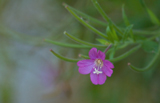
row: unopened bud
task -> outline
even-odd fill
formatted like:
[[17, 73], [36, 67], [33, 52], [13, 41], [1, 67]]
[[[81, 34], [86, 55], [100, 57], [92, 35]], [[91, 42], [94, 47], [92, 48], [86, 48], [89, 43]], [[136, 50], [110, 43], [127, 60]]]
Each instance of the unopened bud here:
[[128, 66], [132, 64], [130, 63], [128, 63]]

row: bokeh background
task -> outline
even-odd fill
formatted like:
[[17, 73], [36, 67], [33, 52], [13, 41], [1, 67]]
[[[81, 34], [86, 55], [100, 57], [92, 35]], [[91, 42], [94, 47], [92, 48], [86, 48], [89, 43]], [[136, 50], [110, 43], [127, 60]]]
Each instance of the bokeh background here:
[[[64, 42], [74, 43], [64, 36], [62, 32], [66, 31], [79, 38], [91, 42], [96, 42], [97, 35], [93, 33], [74, 19], [62, 5], [63, 2], [85, 13], [105, 22], [101, 16], [94, 7], [91, 0], [0, 0], [0, 103], [160, 103], [160, 67], [158, 62], [148, 71], [141, 73], [136, 72], [130, 69], [127, 65], [128, 61], [139, 67], [143, 67], [147, 64], [154, 54], [150, 53], [146, 53], [141, 49], [124, 60], [114, 63], [115, 67], [112, 77], [106, 79], [106, 83], [102, 85], [94, 85], [91, 83], [89, 75], [82, 75], [78, 73], [78, 67], [75, 63], [65, 62], [55, 57], [49, 50], [51, 49], [67, 57], [74, 58], [78, 58], [78, 53], [88, 54], [88, 49], [84, 50], [80, 49], [64, 48], [47, 43], [43, 41], [44, 38]], [[138, 0], [98, 0], [101, 6], [113, 21], [119, 26], [124, 27], [124, 22], [122, 18], [122, 13], [121, 9], [123, 4], [125, 4], [125, 11], [131, 23], [134, 24], [134, 29], [139, 30], [148, 30], [154, 27], [149, 18], [146, 12]], [[160, 0], [145, 0], [148, 7], [160, 18]], [[105, 32], [106, 27], [95, 24], [91, 24], [101, 31]], [[116, 55], [120, 55], [131, 47], [126, 47], [128, 48], [116, 52]]]

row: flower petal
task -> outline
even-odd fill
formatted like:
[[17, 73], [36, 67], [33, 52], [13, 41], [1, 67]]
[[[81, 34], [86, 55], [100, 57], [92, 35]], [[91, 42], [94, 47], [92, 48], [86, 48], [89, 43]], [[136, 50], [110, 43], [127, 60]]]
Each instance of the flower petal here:
[[98, 83], [100, 85], [104, 84], [105, 82], [107, 77], [106, 76], [104, 73], [100, 73], [102, 74], [99, 74]]
[[99, 50], [98, 53], [98, 58], [103, 59], [101, 60], [105, 60], [105, 53]]
[[79, 71], [78, 69], [79, 73], [84, 74], [89, 74], [92, 70], [92, 69], [94, 66], [94, 60], [81, 60], [77, 62], [78, 67], [79, 65]]
[[78, 73], [85, 74], [89, 74], [92, 70], [94, 65], [88, 65], [90, 66], [83, 67], [79, 67], [78, 71], [80, 72]]
[[93, 73], [93, 71], [90, 75], [90, 78], [93, 84], [97, 85], [98, 83], [98, 75]]
[[110, 68], [114, 68], [114, 66], [110, 61], [106, 60], [104, 60], [104, 65], [109, 67]]
[[107, 75], [108, 77], [112, 77], [111, 76], [113, 72], [113, 70], [106, 66], [103, 66], [102, 69], [106, 76]]
[[96, 59], [98, 55], [97, 50], [96, 48], [92, 48], [89, 52], [89, 56], [91, 60], [92, 58], [92, 60]]
[[104, 73], [99, 74], [95, 74], [92, 72], [91, 71], [90, 78], [93, 84], [97, 85], [100, 84], [101, 85], [105, 83], [107, 77], [106, 76]]
[[77, 65], [80, 67], [84, 67], [89, 66], [94, 64], [94, 60], [81, 60], [77, 62]]

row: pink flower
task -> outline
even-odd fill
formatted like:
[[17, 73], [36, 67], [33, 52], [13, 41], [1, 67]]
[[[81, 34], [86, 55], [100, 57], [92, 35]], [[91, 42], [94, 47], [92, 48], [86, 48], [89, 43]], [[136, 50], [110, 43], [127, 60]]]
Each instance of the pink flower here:
[[98, 84], [101, 85], [105, 83], [107, 77], [105, 76], [111, 77], [111, 76], [113, 72], [112, 68], [114, 68], [114, 66], [110, 61], [106, 60], [105, 59], [105, 53], [101, 52], [99, 49], [98, 53], [96, 48], [92, 48], [89, 52], [89, 55], [90, 59], [86, 60], [82, 60], [78, 61], [77, 65], [79, 66], [79, 73], [84, 74], [89, 74], [90, 72], [90, 78], [93, 84], [98, 85]]

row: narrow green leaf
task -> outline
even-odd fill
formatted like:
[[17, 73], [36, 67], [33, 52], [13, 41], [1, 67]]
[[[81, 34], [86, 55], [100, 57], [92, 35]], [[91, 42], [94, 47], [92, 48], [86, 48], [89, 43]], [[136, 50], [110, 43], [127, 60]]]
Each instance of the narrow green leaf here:
[[103, 16], [103, 17], [109, 24], [110, 19], [106, 14], [97, 1], [98, 0], [92, 0], [92, 1], [94, 5], [102, 16]]
[[111, 29], [112, 36], [115, 41], [119, 41], [119, 39], [116, 33], [116, 31], [115, 31], [112, 23], [109, 23], [110, 31]]
[[67, 43], [63, 43], [59, 42], [46, 39], [44, 39], [45, 42], [52, 43], [52, 44], [64, 47], [74, 48], [87, 49], [93, 48], [92, 47], [84, 45], [72, 44]]
[[144, 1], [145, 0], [140, 0], [141, 5], [144, 7], [150, 17], [151, 20], [153, 24], [158, 25], [160, 25], [160, 21], [159, 20], [156, 16], [146, 5]]
[[147, 8], [147, 11], [153, 24], [160, 25], [160, 21], [159, 20], [151, 10]]
[[159, 56], [160, 52], [160, 44], [158, 50], [158, 51], [150, 62], [150, 64], [149, 62], [147, 66], [143, 68], [139, 68], [134, 66], [129, 63], [130, 68], [136, 71], [141, 72], [145, 71], [150, 69], [156, 61], [160, 55]]
[[79, 43], [93, 47], [102, 48], [106, 48], [108, 46], [104, 45], [99, 45], [86, 42], [75, 37], [71, 35], [66, 32], [64, 32], [65, 35], [71, 39]]
[[111, 59], [108, 59], [112, 62], [113, 62], [121, 60], [133, 53], [141, 47], [141, 45], [139, 45], [135, 47], [123, 54], [115, 58]]
[[90, 59], [90, 57], [82, 54], [79, 54], [79, 57], [81, 57], [85, 59]]
[[73, 12], [74, 11], [70, 9], [67, 4], [64, 4], [65, 7], [76, 19], [85, 26], [87, 27], [94, 32], [99, 35], [106, 39], [108, 39], [106, 35], [93, 27], [87, 23], [81, 18]]
[[109, 59], [113, 59], [116, 52], [116, 50], [117, 46], [114, 46], [112, 51], [109, 55]]
[[123, 37], [122, 41], [124, 42], [128, 37], [128, 36], [132, 29], [133, 25], [130, 25], [126, 27]]
[[113, 59], [115, 54], [115, 51], [111, 52], [109, 55], [109, 59]]
[[108, 45], [107, 46], [111, 44], [111, 43], [106, 40], [102, 39], [95, 39], [98, 41], [102, 44], [104, 45]]
[[152, 52], [158, 52], [158, 43], [157, 43], [153, 41], [146, 40], [146, 42], [145, 40], [142, 44], [142, 49], [147, 52], [151, 53]]
[[[130, 44], [124, 43], [122, 43], [124, 44], [117, 45], [116, 50], [117, 52], [117, 50], [125, 48], [125, 47]], [[107, 54], [114, 51], [114, 48], [112, 48], [108, 50], [107, 53]]]
[[93, 3], [96, 8], [102, 16], [109, 24], [110, 21], [113, 25], [113, 26], [116, 30], [118, 32], [122, 35], [123, 35], [123, 33], [111, 20], [104, 11], [101, 7], [97, 1], [98, 0], [92, 0]]
[[[125, 23], [125, 24], [127, 27], [130, 26], [130, 23], [127, 16], [126, 16], [124, 8], [124, 4], [122, 7], [122, 13], [123, 19]], [[130, 34], [131, 36], [134, 41], [135, 41], [135, 40], [132, 29], [131, 27]]]
[[135, 34], [146, 35], [151, 35], [160, 34], [160, 30], [153, 31], [149, 31], [139, 30], [133, 30], [134, 35]]
[[106, 32], [108, 37], [111, 42], [114, 43], [114, 38], [112, 36], [112, 32], [109, 25], [108, 27], [107, 25]]
[[102, 22], [104, 21], [97, 20], [97, 19], [90, 16], [72, 7], [68, 5], [68, 7], [76, 13], [85, 18], [91, 21], [104, 26], [107, 26], [107, 23]]
[[110, 39], [112, 43], [115, 41], [119, 41], [119, 39], [117, 35], [115, 30], [114, 29], [112, 24], [110, 22], [109, 25], [106, 30], [107, 35], [109, 39], [109, 41]]
[[76, 59], [72, 59], [64, 57], [56, 53], [52, 50], [50, 50], [55, 56], [65, 61], [72, 62], [78, 62], [80, 60]]
[[126, 26], [129, 26], [130, 24], [130, 23], [127, 16], [126, 16], [124, 8], [124, 4], [122, 7], [122, 16]]

